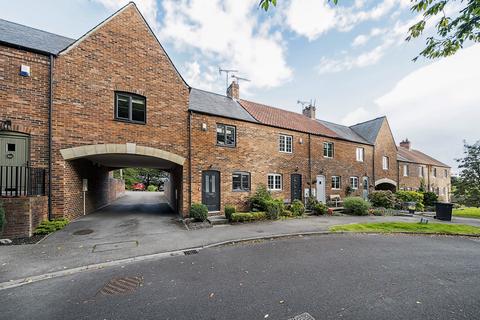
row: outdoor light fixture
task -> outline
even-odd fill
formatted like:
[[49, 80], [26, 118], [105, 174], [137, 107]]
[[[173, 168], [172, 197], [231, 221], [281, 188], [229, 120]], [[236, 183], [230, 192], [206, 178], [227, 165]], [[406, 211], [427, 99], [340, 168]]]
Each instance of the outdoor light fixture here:
[[303, 144], [303, 138], [300, 138], [299, 141], [300, 144]]
[[202, 131], [207, 131], [207, 124], [206, 123], [202, 123], [201, 126]]
[[5, 130], [9, 130], [11, 128], [12, 124], [11, 120], [7, 119], [7, 120], [0, 121], [0, 129]]

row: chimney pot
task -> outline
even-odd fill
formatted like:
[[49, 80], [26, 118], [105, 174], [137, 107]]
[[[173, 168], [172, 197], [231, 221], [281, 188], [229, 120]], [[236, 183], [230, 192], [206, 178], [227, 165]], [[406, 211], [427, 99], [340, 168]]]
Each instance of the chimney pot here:
[[407, 137], [406, 139], [400, 142], [400, 146], [409, 150], [411, 145], [411, 143], [408, 139]]
[[238, 100], [239, 98], [239, 86], [238, 82], [234, 80], [227, 89], [227, 96], [232, 99]]
[[303, 115], [307, 117], [315, 120], [316, 118], [316, 107], [312, 105], [307, 105], [309, 106], [304, 107], [302, 111]]

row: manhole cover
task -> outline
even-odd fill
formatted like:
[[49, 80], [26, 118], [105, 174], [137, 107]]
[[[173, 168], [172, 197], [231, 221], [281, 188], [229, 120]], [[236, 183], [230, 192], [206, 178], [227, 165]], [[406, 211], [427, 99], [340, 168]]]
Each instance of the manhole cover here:
[[78, 230], [73, 233], [73, 235], [85, 235], [90, 234], [94, 232], [92, 229], [80, 229], [82, 230]]
[[184, 255], [189, 255], [198, 254], [198, 250], [192, 249], [193, 250], [188, 250], [184, 251]]
[[105, 286], [98, 292], [102, 294], [110, 296], [115, 295], [126, 294], [134, 292], [139, 287], [143, 284], [143, 277], [139, 276], [134, 276], [132, 277], [128, 277], [114, 278], [107, 282]]
[[290, 320], [315, 320], [315, 318], [308, 313], [306, 312], [289, 319]]

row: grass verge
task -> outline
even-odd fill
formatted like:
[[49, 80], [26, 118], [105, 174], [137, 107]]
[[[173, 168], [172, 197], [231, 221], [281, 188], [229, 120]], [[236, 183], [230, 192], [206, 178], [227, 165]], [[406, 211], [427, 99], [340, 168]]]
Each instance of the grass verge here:
[[454, 224], [430, 223], [426, 224], [402, 222], [385, 222], [383, 223], [364, 223], [340, 225], [330, 227], [329, 231], [338, 232], [344, 231], [353, 232], [366, 232], [385, 233], [406, 232], [432, 234], [449, 234], [480, 235], [480, 227], [468, 226], [470, 225]]
[[476, 218], [480, 219], [480, 208], [472, 207], [468, 207], [464, 208], [454, 209], [452, 215], [453, 213], [453, 216], [463, 217], [472, 218]]

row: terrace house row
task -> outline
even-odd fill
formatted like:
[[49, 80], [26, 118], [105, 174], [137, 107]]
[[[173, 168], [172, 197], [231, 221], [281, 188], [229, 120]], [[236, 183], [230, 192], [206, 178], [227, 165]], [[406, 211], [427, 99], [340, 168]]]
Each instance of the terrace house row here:
[[[165, 193], [171, 207], [185, 217], [192, 203], [204, 202], [213, 214], [221, 212], [225, 204], [235, 204], [240, 208], [245, 207], [247, 198], [261, 185], [266, 185], [276, 197], [282, 197], [286, 202], [312, 195], [324, 203], [332, 194], [344, 197], [347, 193], [364, 197], [374, 189], [418, 189], [421, 183], [449, 199], [450, 174], [449, 167], [405, 145], [397, 148], [387, 119], [383, 117], [348, 127], [317, 119], [315, 106], [306, 106], [300, 114], [241, 99], [238, 83], [233, 82], [225, 96], [193, 88], [187, 84], [134, 4], [130, 3], [78, 39], [71, 39], [0, 19], [0, 194], [7, 213], [6, 236], [29, 235], [42, 219], [60, 217], [74, 218], [94, 211], [110, 203], [124, 191], [123, 182], [113, 178], [112, 170], [127, 167], [147, 167], [163, 169], [171, 174]], [[421, 168], [422, 176], [414, 173]]]

